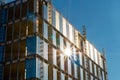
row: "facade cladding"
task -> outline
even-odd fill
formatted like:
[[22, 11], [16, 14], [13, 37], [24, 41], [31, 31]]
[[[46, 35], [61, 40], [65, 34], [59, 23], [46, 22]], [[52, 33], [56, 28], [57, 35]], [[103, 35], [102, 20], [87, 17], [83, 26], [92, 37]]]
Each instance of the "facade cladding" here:
[[[107, 80], [106, 61], [105, 57], [86, 39], [84, 35], [83, 35], [70, 24], [56, 9], [52, 7], [52, 5], [48, 2], [44, 0], [17, 0], [0, 6], [0, 80]], [[65, 49], [69, 47], [69, 53], [71, 53], [70, 57], [65, 54]]]

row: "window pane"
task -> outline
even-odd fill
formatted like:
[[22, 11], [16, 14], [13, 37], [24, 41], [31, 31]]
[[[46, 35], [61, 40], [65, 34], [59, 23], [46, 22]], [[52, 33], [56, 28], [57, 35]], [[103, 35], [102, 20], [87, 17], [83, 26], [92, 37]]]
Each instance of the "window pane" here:
[[62, 16], [60, 14], [59, 19], [59, 20], [60, 32], [63, 33], [63, 25]]
[[25, 17], [27, 13], [27, 2], [24, 2], [22, 5], [22, 17]]
[[56, 32], [56, 46], [59, 47], [60, 47], [60, 36], [58, 32]]
[[28, 0], [29, 10], [29, 12], [34, 12], [34, 0]]
[[7, 44], [5, 50], [5, 61], [10, 61], [11, 59], [11, 44]]
[[4, 80], [9, 80], [10, 67], [10, 65], [5, 65], [4, 70]]
[[11, 65], [11, 80], [16, 80], [17, 78], [17, 63], [15, 63]]
[[18, 22], [17, 21], [14, 25], [14, 39], [18, 39], [19, 37], [19, 29], [20, 23]]
[[52, 13], [52, 24], [55, 28], [56, 24], [55, 26], [56, 23], [56, 20], [55, 15], [56, 17], [55, 10], [53, 8]]
[[26, 49], [26, 42], [27, 41], [24, 40], [20, 41], [20, 56], [18, 57], [23, 58], [25, 57]]
[[26, 30], [27, 24], [27, 20], [23, 20], [22, 22], [21, 20], [21, 32], [20, 33], [21, 37], [25, 37], [26, 35]]
[[44, 12], [43, 10], [44, 18], [45, 19], [47, 20], [48, 18], [48, 9], [46, 5], [43, 5], [43, 8]]
[[44, 22], [44, 36], [47, 40], [48, 38], [48, 27], [47, 23]]
[[18, 80], [25, 80], [25, 62], [21, 62], [19, 63], [18, 74]]
[[14, 60], [18, 59], [18, 42], [14, 42], [16, 43], [13, 43], [12, 54], [12, 60]]
[[32, 35], [33, 33], [33, 21], [28, 21], [28, 35]]
[[39, 19], [39, 25], [38, 23], [39, 27], [39, 33], [42, 34], [43, 34], [43, 20], [41, 19]]
[[12, 29], [13, 25], [11, 24], [10, 23], [7, 27], [7, 41], [13, 40], [12, 39]]
[[20, 17], [20, 4], [17, 4], [15, 7], [15, 19], [19, 19]]
[[14, 8], [13, 7], [9, 7], [8, 14], [8, 21], [12, 21], [13, 19], [13, 12]]
[[42, 12], [43, 11], [42, 8], [43, 10], [42, 4], [43, 3], [39, 0], [39, 15], [42, 16], [43, 15]]

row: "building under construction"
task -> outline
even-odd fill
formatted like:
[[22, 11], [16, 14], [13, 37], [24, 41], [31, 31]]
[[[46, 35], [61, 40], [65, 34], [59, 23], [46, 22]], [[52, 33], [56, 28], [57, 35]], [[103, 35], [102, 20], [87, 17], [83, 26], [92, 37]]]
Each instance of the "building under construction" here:
[[84, 34], [82, 34], [72, 25], [54, 8], [52, 6], [51, 2], [48, 0], [17, 0], [5, 4], [1, 4], [0, 9], [0, 80], [107, 80], [106, 60], [105, 56], [98, 51], [86, 38], [86, 34], [84, 29]]

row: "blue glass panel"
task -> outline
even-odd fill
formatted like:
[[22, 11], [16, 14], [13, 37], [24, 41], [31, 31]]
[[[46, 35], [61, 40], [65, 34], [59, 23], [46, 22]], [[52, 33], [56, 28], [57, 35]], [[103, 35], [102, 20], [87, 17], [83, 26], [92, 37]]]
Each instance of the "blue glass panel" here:
[[3, 68], [4, 67], [0, 66], [0, 80], [2, 80], [2, 78]]
[[1, 26], [0, 29], [0, 42], [4, 42], [5, 40], [5, 26]]
[[27, 50], [27, 55], [36, 54], [36, 36], [32, 37], [28, 37], [26, 40]]
[[26, 79], [35, 78], [36, 76], [36, 59], [29, 59], [31, 60], [26, 60], [25, 69], [26, 67]]
[[2, 24], [6, 23], [7, 19], [7, 9], [3, 9], [1, 10], [0, 11], [0, 24]]
[[4, 61], [3, 60], [3, 56], [4, 50], [4, 46], [0, 46], [0, 62]]

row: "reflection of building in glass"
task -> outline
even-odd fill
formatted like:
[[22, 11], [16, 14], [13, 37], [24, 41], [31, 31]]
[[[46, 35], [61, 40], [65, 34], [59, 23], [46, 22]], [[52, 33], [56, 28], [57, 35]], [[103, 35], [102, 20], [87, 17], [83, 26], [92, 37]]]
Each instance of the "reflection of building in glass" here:
[[[87, 40], [86, 39], [83, 35], [79, 32], [56, 10], [51, 6], [51, 4], [43, 0], [17, 0], [12, 2], [11, 2], [1, 6], [0, 9], [0, 80], [23, 80], [27, 79], [40, 80], [107, 80], [106, 61], [105, 57]], [[71, 56], [68, 57], [65, 53], [66, 52], [71, 52]], [[65, 51], [66, 48], [69, 48], [70, 51]]]

